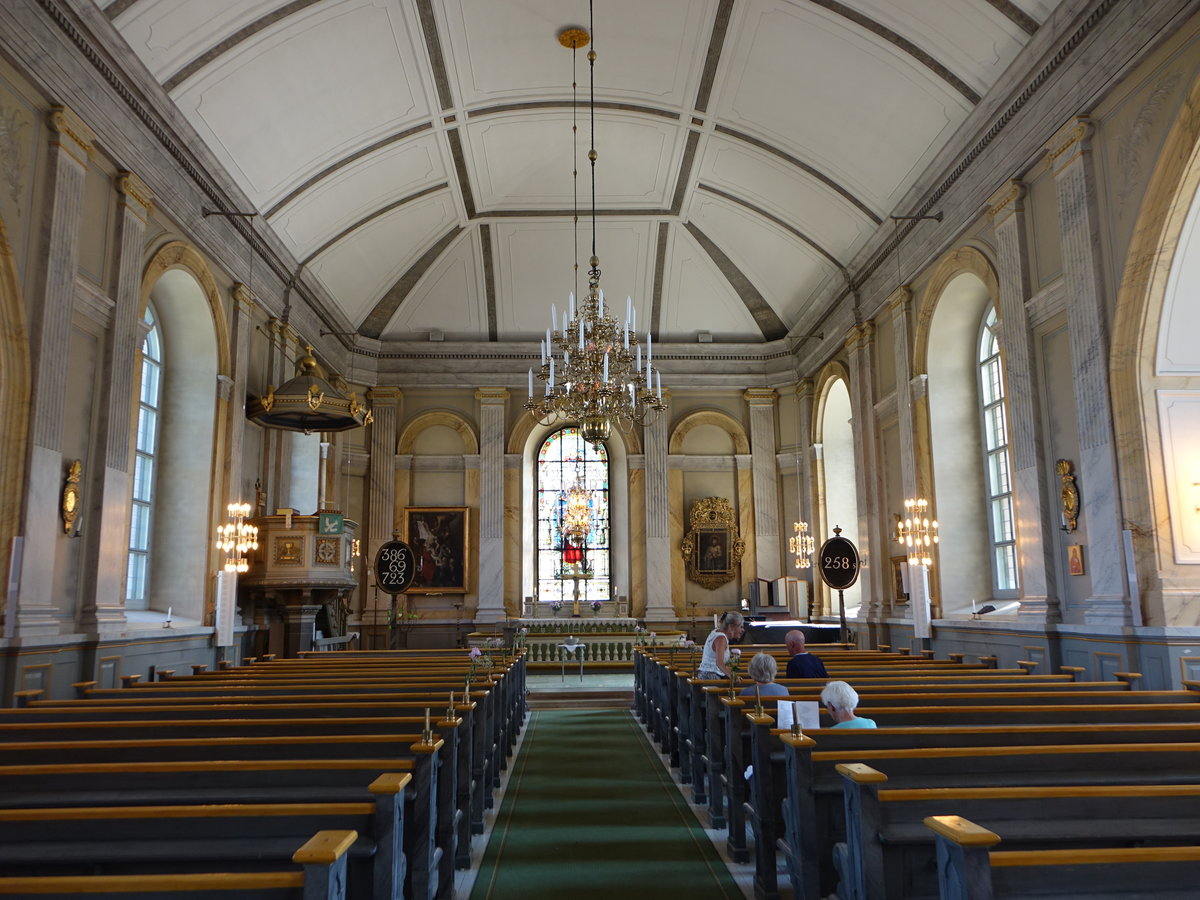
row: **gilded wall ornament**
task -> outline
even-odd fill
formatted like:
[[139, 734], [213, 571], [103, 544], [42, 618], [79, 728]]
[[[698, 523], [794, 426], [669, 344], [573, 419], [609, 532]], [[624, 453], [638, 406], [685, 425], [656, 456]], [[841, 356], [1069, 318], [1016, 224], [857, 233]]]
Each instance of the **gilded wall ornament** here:
[[1076, 531], [1080, 507], [1080, 497], [1073, 470], [1073, 465], [1069, 460], [1059, 459], [1056, 463], [1056, 470], [1060, 477], [1060, 491], [1062, 530], [1068, 532]]
[[681, 552], [684, 558], [688, 580], [710, 590], [714, 590], [734, 579], [741, 558], [745, 551], [745, 542], [738, 535], [736, 514], [730, 502], [723, 498], [712, 497], [700, 499], [694, 503], [689, 515], [690, 528], [681, 545]]
[[80, 492], [79, 487], [81, 476], [82, 466], [81, 461], [76, 459], [69, 466], [62, 494], [62, 515], [65, 534], [70, 535], [74, 534], [80, 507]]

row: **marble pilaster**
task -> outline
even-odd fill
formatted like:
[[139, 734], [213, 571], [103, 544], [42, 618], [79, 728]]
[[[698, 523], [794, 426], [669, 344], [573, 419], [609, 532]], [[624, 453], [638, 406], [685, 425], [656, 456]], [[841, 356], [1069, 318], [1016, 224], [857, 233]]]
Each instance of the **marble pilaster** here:
[[776, 390], [768, 389], [748, 389], [743, 395], [749, 409], [751, 451], [753, 463], [754, 532], [757, 538], [755, 552], [757, 577], [774, 580], [782, 576], [779, 518], [779, 481], [776, 451], [775, 405], [778, 396]]
[[[645, 447], [644, 451], [645, 471], [644, 480], [645, 502], [645, 554], [647, 560], [663, 560], [671, 557], [670, 500], [668, 473], [668, 414], [665, 410], [644, 428]], [[651, 622], [675, 621], [676, 615], [673, 605], [671, 569], [667, 566], [647, 564], [645, 582], [645, 618]]]
[[[645, 494], [645, 462], [642, 453], [628, 457], [628, 469], [629, 485], [628, 489], [629, 523], [629, 587], [628, 591], [630, 615], [636, 617], [644, 616], [646, 600], [642, 587], [646, 582]], [[674, 521], [670, 525], [671, 542], [674, 538]], [[671, 488], [674, 497], [674, 485], [672, 481]], [[674, 568], [672, 564], [672, 579], [674, 579]]]
[[476, 389], [475, 397], [479, 404], [479, 506], [478, 601], [476, 622], [489, 624], [505, 618], [504, 488], [505, 414], [509, 392], [500, 386]]
[[[892, 314], [895, 376], [897, 395], [896, 413], [899, 438], [901, 485], [902, 493], [905, 498], [925, 496], [920, 484], [916, 454], [916, 436], [917, 430], [914, 419], [912, 350], [910, 325], [911, 321], [913, 294], [910, 286], [906, 284], [898, 287], [889, 298], [889, 309]], [[880, 607], [889, 610], [894, 606], [891, 591], [881, 595]], [[883, 520], [890, 521], [890, 516]]]
[[[403, 393], [396, 387], [376, 387], [367, 391], [367, 399], [371, 405], [373, 421], [369, 428], [368, 440], [369, 458], [366, 475], [366, 505], [363, 543], [365, 564], [372, 567], [380, 547], [391, 539], [397, 528], [400, 510], [396, 495], [396, 449], [399, 408]], [[384, 624], [391, 607], [390, 596], [380, 597], [377, 590], [364, 604], [363, 624]]]
[[875, 403], [875, 325], [870, 320], [854, 327], [845, 343], [850, 369], [851, 428], [854, 445], [859, 448], [860, 463], [856, 468], [856, 492], [858, 508], [858, 538], [856, 542], [862, 562], [859, 580], [861, 594], [860, 619], [879, 620], [882, 611], [880, 599], [888, 595], [887, 586], [890, 582], [890, 571], [885, 571], [888, 554], [877, 552], [878, 524], [887, 521], [882, 505], [882, 468], [874, 413]]
[[1025, 304], [1030, 295], [1030, 262], [1024, 201], [1026, 189], [1022, 182], [1010, 181], [990, 199], [988, 206], [997, 244], [999, 295], [997, 303], [1004, 360], [1012, 485], [1021, 597], [1019, 615], [1023, 620], [1055, 622], [1061, 618], [1057, 601], [1051, 598], [1048, 579], [1055, 570], [1053, 544], [1045, 531], [1050, 520], [1046, 506], [1041, 471], [1043, 457], [1037, 387], [1033, 362], [1033, 338]]
[[[50, 138], [46, 182], [46, 213], [40, 237], [39, 267], [32, 271], [29, 308], [32, 375], [30, 450], [26, 508], [24, 554], [14, 636], [51, 635], [60, 630], [52, 594], [58, 552], [63, 535], [58, 519], [59, 501], [65, 470], [62, 452], [70, 338], [86, 177], [94, 136], [78, 117], [65, 107], [54, 107], [47, 116]], [[83, 474], [85, 492], [99, 482], [94, 462], [86, 459]]]
[[124, 597], [132, 482], [129, 468], [131, 459], [130, 424], [134, 416], [134, 393], [143, 333], [138, 321], [142, 268], [142, 247], [154, 195], [133, 173], [121, 173], [115, 183], [119, 196], [115, 237], [117, 266], [112, 316], [104, 340], [104, 362], [106, 377], [98, 393], [97, 444], [104, 455], [96, 461], [100, 473], [93, 487], [102, 496], [86, 540], [85, 570], [96, 573], [82, 594], [78, 626], [84, 632], [120, 630], [125, 624]]
[[1108, 315], [1103, 293], [1096, 187], [1092, 166], [1090, 140], [1093, 125], [1085, 118], [1077, 118], [1061, 129], [1047, 145], [1056, 189], [1064, 278], [1068, 295], [1072, 298], [1068, 314], [1080, 458], [1076, 467], [1082, 502], [1080, 521], [1086, 536], [1091, 593], [1082, 611], [1084, 623], [1093, 624], [1132, 624], [1133, 616], [1126, 587], [1121, 512], [1116, 492], [1118, 481], [1108, 369], [1109, 353]]
[[521, 492], [523, 458], [521, 454], [506, 454], [504, 458], [504, 574], [506, 608], [513, 617], [520, 617], [523, 613], [522, 559]]

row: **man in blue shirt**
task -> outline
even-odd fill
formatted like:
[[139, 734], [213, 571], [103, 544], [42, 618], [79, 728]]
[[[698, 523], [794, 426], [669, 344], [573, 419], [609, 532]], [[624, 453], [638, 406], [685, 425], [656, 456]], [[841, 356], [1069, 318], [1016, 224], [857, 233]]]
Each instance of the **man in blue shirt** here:
[[803, 632], [799, 630], [791, 630], [785, 637], [785, 643], [787, 650], [791, 657], [787, 665], [786, 678], [829, 678], [828, 673], [821, 659], [806, 651], [806, 641]]

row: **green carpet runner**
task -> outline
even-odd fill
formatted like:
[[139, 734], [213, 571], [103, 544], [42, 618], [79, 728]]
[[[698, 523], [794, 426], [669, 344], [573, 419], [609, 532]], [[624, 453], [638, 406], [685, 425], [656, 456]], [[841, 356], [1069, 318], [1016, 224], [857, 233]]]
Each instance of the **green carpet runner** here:
[[629, 711], [625, 710], [539, 710], [531, 713], [521, 749], [511, 772], [509, 783], [471, 893], [472, 900], [561, 897], [582, 898], [686, 897], [690, 900], [744, 897], [712, 844]]

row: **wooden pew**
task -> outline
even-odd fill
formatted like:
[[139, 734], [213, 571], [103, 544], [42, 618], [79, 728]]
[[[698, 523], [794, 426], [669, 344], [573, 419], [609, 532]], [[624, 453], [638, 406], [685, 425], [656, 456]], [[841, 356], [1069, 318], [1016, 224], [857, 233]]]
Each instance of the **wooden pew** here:
[[837, 763], [864, 762], [887, 771], [890, 782], [898, 788], [1071, 785], [1101, 784], [1115, 779], [1131, 784], [1152, 784], [1164, 781], [1200, 784], [1200, 756], [1195, 743], [1159, 743], [1027, 745], [972, 747], [927, 747], [887, 750], [861, 750], [852, 754], [814, 750], [819, 742], [808, 736], [783, 735], [787, 783], [781, 799], [787, 838], [781, 844], [798, 897], [824, 896], [836, 888], [836, 875], [832, 866], [832, 845], [843, 839], [845, 827], [841, 780], [835, 769]]
[[0, 896], [75, 897], [94, 894], [135, 895], [143, 900], [177, 900], [178, 896], [201, 892], [203, 896], [218, 898], [226, 894], [238, 900], [345, 900], [346, 852], [358, 837], [353, 831], [323, 831], [316, 834], [293, 854], [292, 861], [302, 867], [300, 871], [233, 873], [196, 872], [173, 874], [98, 876], [46, 876], [0, 877]]
[[1014, 849], [1064, 849], [1200, 843], [1200, 821], [1195, 814], [1200, 785], [1192, 784], [907, 789], [889, 789], [886, 774], [863, 764], [840, 764], [836, 767], [843, 778], [847, 841], [834, 847], [834, 864], [840, 874], [837, 895], [844, 900], [877, 900], [934, 894], [937, 888], [937, 855], [933, 835], [922, 823], [925, 818], [954, 810], [956, 815], [987, 823]]
[[[247, 802], [304, 801], [316, 795], [310, 784], [274, 781], [264, 775], [274, 771], [295, 772], [279, 765], [289, 759], [298, 761], [371, 759], [383, 772], [403, 770], [405, 761], [412, 761], [411, 805], [406, 815], [405, 847], [413, 896], [422, 900], [451, 895], [454, 857], [453, 808], [453, 795], [438, 771], [454, 772], [454, 763], [443, 758], [447, 743], [439, 738], [429, 743], [420, 742], [420, 735], [356, 735], [351, 742], [336, 736], [113, 740], [108, 741], [22, 742], [0, 744], [0, 785], [9, 772], [29, 771], [35, 760], [40, 765], [91, 763], [113, 765], [140, 761], [145, 764], [200, 762], [199, 769], [172, 769], [175, 797], [191, 797], [172, 802], [197, 802], [214, 795], [212, 785], [204, 778], [193, 778], [185, 785], [178, 783], [181, 772], [193, 775], [218, 761], [235, 764], [260, 761], [262, 781], [243, 782], [239, 798]], [[251, 770], [233, 764], [225, 770], [245, 773]]]
[[1195, 896], [1200, 873], [1200, 846], [1024, 851], [991, 851], [1000, 840], [999, 836], [959, 816], [936, 816], [927, 818], [924, 823], [934, 832], [937, 845], [940, 897], [944, 900], [1001, 900], [1036, 897], [1086, 897], [1102, 900], [1131, 897], [1186, 900]]
[[354, 832], [359, 835], [347, 854], [350, 898], [401, 898], [405, 879], [405, 859], [402, 849], [404, 794], [411, 775], [394, 773], [378, 777], [369, 787], [374, 802], [242, 804], [201, 803], [180, 805], [81, 806], [0, 810], [0, 868], [8, 875], [36, 875], [50, 867], [61, 875], [135, 875], [193, 871], [199, 864], [236, 872], [272, 868], [290, 859], [297, 840], [314, 830]]

